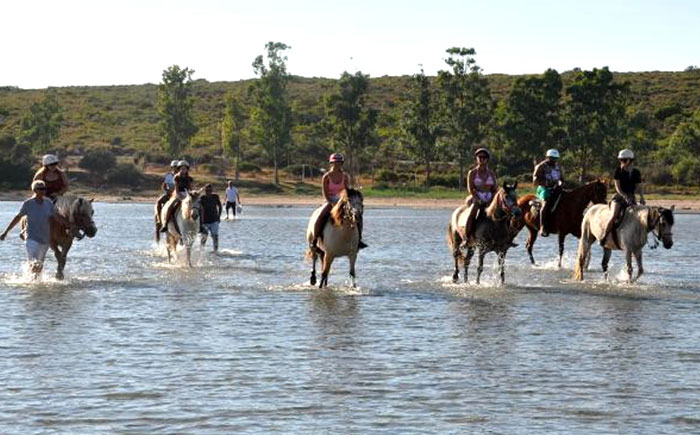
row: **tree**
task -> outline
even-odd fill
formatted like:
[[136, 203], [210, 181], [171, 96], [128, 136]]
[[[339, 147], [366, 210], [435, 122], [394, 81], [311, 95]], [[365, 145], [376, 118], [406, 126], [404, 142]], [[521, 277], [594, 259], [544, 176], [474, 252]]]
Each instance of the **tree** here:
[[473, 56], [477, 53], [473, 48], [459, 48], [455, 47], [445, 50], [449, 56], [445, 61], [451, 70], [438, 72], [438, 84], [441, 91], [441, 108], [445, 125], [444, 139], [457, 158], [460, 168], [460, 188], [462, 188], [465, 172], [465, 167], [472, 158], [472, 154], [475, 147], [485, 136], [493, 110], [493, 104], [487, 79], [482, 73]]
[[337, 150], [342, 151], [346, 155], [348, 171], [352, 177], [358, 176], [360, 169], [359, 160], [362, 154], [371, 145], [375, 144], [375, 128], [377, 123], [378, 111], [368, 106], [366, 96], [369, 89], [369, 75], [364, 75], [359, 71], [354, 74], [344, 72], [338, 82], [336, 93], [326, 96], [324, 100], [326, 111], [326, 124], [330, 134], [333, 146]]
[[407, 141], [405, 147], [409, 154], [419, 162], [425, 165], [426, 184], [429, 184], [431, 169], [431, 162], [435, 161], [439, 152], [437, 141], [440, 134], [439, 102], [429, 80], [421, 69], [420, 73], [414, 75], [409, 93], [409, 99], [404, 108], [404, 115], [402, 119], [402, 131]]
[[241, 150], [242, 134], [246, 118], [246, 115], [243, 106], [238, 98], [234, 94], [229, 94], [226, 98], [225, 102], [224, 115], [221, 125], [221, 133], [222, 147], [224, 155], [230, 158], [234, 159], [235, 176], [235, 180], [238, 181], [240, 176], [239, 167], [242, 149]]
[[286, 68], [287, 57], [282, 55], [283, 51], [292, 48], [281, 42], [268, 42], [265, 46], [267, 53], [267, 66], [265, 65], [263, 55], [258, 55], [252, 65], [256, 75], [260, 78], [251, 85], [249, 92], [253, 101], [253, 106], [250, 113], [250, 129], [251, 135], [263, 148], [274, 164], [274, 184], [279, 185], [278, 165], [281, 158], [285, 153], [285, 149], [289, 146], [291, 139], [292, 116], [288, 98], [287, 86], [289, 78]]
[[197, 132], [198, 128], [193, 119], [192, 110], [194, 99], [191, 93], [192, 76], [194, 70], [173, 65], [163, 71], [162, 80], [158, 87], [158, 111], [160, 118], [159, 124], [163, 140], [163, 149], [172, 156], [179, 156], [189, 145], [190, 138]]
[[558, 147], [563, 137], [563, 127], [561, 123], [561, 101], [562, 83], [561, 78], [556, 70], [549, 69], [541, 75], [521, 76], [516, 79], [507, 97], [497, 108], [494, 116], [498, 139], [502, 148], [501, 153], [502, 163], [510, 169], [520, 173], [531, 169], [532, 159], [542, 155], [544, 150]]
[[30, 147], [35, 154], [42, 154], [51, 150], [53, 142], [59, 135], [63, 119], [61, 107], [56, 99], [52, 94], [47, 93], [42, 101], [33, 103], [29, 108], [29, 112], [24, 115], [20, 122], [19, 141], [20, 144]]
[[691, 118], [680, 123], [669, 139], [667, 147], [663, 152], [666, 162], [672, 165], [672, 172], [676, 182], [689, 185], [697, 185], [700, 181], [700, 109], [696, 109]]
[[104, 178], [110, 170], [116, 166], [116, 157], [112, 152], [106, 149], [102, 149], [98, 148], [87, 152], [80, 161], [78, 165], [80, 168], [88, 170], [91, 174], [100, 178]]
[[607, 67], [587, 71], [577, 70], [571, 84], [565, 89], [568, 99], [566, 103], [565, 120], [568, 144], [579, 171], [579, 180], [584, 181], [589, 170], [598, 167], [612, 167], [617, 150], [626, 138], [626, 113], [629, 83], [614, 83], [613, 75]]

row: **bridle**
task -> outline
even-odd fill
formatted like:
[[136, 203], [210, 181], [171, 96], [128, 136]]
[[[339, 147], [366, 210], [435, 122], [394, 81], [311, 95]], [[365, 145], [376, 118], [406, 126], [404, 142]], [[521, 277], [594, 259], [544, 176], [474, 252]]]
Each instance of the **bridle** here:
[[652, 235], [653, 243], [648, 244], [651, 249], [656, 249], [659, 244], [659, 240], [663, 240], [664, 237], [672, 237], [674, 234], [670, 231], [664, 231], [662, 234], [662, 228], [666, 228], [665, 219], [661, 209], [656, 209], [658, 216], [653, 223], [649, 225], [650, 231]]

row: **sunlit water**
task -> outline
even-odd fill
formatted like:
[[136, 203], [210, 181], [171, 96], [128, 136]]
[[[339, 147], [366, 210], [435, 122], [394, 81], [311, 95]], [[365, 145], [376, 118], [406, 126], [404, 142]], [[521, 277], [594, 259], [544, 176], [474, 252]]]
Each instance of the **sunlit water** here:
[[[23, 248], [14, 231], [0, 246], [0, 429], [1, 433], [59, 432], [82, 433], [116, 432], [455, 433], [485, 432], [506, 433], [561, 432], [686, 433], [700, 431], [700, 240], [700, 219], [695, 215], [678, 215], [673, 250], [644, 248], [646, 275], [633, 287], [623, 283], [623, 258], [614, 253], [610, 283], [601, 282], [599, 247], [593, 250], [592, 266], [583, 284], [570, 281], [577, 240], [568, 238], [564, 269], [556, 269], [555, 238], [539, 239], [535, 254], [541, 265], [531, 267], [524, 251], [524, 232], [517, 239], [522, 245], [508, 252], [505, 287], [496, 285], [495, 256], [489, 254], [482, 286], [451, 283], [452, 261], [444, 240], [450, 210], [367, 209], [365, 218], [367, 249], [359, 253], [357, 290], [349, 288], [346, 258], [335, 262], [328, 291], [308, 287], [310, 264], [303, 261], [304, 231], [311, 208], [245, 207], [242, 220], [221, 223], [221, 254], [195, 250], [195, 269], [168, 264], [165, 253], [152, 242], [151, 205], [95, 204], [98, 237], [77, 242], [71, 252], [64, 283], [51, 279], [56, 262], [50, 257], [42, 282], [33, 282], [22, 274]], [[0, 225], [4, 227], [18, 209], [19, 203], [0, 203]]]

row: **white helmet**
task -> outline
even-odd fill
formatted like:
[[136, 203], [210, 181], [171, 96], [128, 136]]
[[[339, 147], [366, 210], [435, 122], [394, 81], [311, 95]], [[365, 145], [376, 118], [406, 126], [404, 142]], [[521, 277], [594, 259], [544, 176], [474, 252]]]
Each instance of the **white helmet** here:
[[556, 159], [560, 158], [560, 154], [559, 154], [558, 150], [554, 149], [550, 149], [546, 151], [546, 157], [552, 158], [556, 158]]
[[618, 159], [635, 159], [635, 157], [633, 151], [629, 149], [622, 149], [618, 154]]
[[43, 166], [47, 166], [53, 164], [59, 163], [58, 159], [55, 155], [51, 154], [47, 154], [42, 157], [42, 164]]
[[178, 163], [177, 167], [179, 168], [180, 167], [185, 166], [189, 169], [190, 168], [190, 164], [185, 160], [180, 160]]
[[172, 160], [170, 164], [171, 167], [178, 167], [180, 161], [178, 160]]

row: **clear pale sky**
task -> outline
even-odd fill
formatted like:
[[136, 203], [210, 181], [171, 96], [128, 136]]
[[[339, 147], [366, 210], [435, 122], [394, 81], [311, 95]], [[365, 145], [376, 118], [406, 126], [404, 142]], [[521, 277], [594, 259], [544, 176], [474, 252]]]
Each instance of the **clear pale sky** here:
[[609, 66], [612, 71], [680, 71], [691, 65], [700, 65], [700, 0], [591, 0], [575, 1], [513, 0], [450, 1], [376, 0], [331, 1], [299, 0], [278, 1], [170, 0], [128, 0], [112, 1], [90, 0], [0, 0], [2, 14], [0, 84], [30, 88], [53, 86], [159, 83], [163, 69], [174, 64], [195, 69], [194, 78], [212, 81], [230, 81], [254, 77], [251, 63], [269, 41], [282, 41], [293, 48], [287, 52], [289, 73], [302, 76], [338, 78], [343, 71], [361, 71], [372, 76], [415, 74], [422, 65], [429, 76], [444, 68], [445, 49], [454, 46], [474, 47], [478, 63], [486, 73], [540, 73], [550, 66], [561, 72], [577, 67], [586, 68]]

